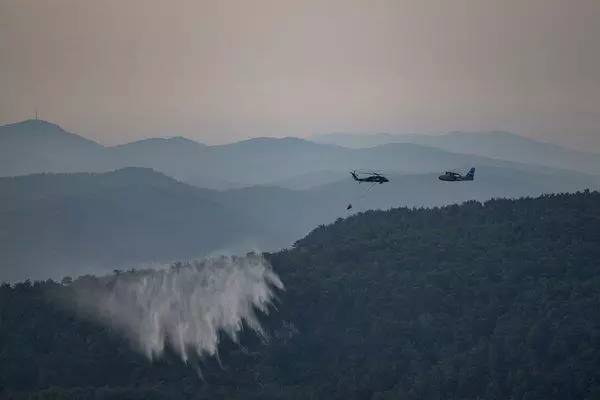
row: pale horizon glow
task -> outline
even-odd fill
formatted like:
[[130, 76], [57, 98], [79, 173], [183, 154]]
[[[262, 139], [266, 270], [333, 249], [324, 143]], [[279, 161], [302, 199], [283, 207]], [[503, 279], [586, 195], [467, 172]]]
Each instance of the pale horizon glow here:
[[37, 108], [40, 118], [59, 124], [67, 130], [110, 146], [148, 137], [182, 136], [208, 144], [226, 143], [256, 136], [309, 136], [316, 133], [340, 132], [441, 133], [457, 130], [476, 131], [504, 130], [571, 147], [600, 152], [600, 2], [596, 0], [459, 0], [455, 1], [413, 0], [258, 0], [251, 2], [228, 0], [171, 1], [145, 0], [86, 2], [74, 0], [0, 0], [0, 125], [34, 117]]

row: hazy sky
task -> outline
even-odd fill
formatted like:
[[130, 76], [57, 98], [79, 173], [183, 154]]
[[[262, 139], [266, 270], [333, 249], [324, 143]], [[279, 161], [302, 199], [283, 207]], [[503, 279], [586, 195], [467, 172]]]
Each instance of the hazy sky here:
[[600, 152], [600, 0], [361, 0], [238, 0], [151, 1], [147, 0], [0, 0], [0, 124], [30, 118], [37, 106], [41, 117], [106, 144], [120, 143], [143, 137], [183, 135], [208, 143], [220, 143], [253, 136], [302, 136], [333, 131], [408, 133], [503, 129]]

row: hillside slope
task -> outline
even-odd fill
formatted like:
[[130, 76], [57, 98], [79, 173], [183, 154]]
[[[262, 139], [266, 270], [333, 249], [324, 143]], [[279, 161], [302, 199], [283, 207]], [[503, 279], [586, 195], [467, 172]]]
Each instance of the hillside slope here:
[[114, 172], [102, 174], [52, 174], [0, 179], [0, 279], [48, 278], [68, 274], [76, 274], [131, 265], [163, 262], [200, 256], [216, 250], [233, 251], [265, 246], [262, 240], [272, 243], [274, 235], [264, 230], [259, 222], [213, 201], [205, 191], [186, 185], [148, 169], [128, 168]]
[[79, 284], [108, 284], [103, 281], [77, 280], [71, 286], [43, 283], [0, 287], [0, 352], [7, 362], [0, 363], [0, 387], [5, 397], [20, 399], [34, 393], [61, 399], [210, 399], [219, 398], [252, 399], [509, 399], [597, 399], [600, 391], [600, 192], [516, 200], [497, 200], [431, 209], [401, 209], [363, 213], [315, 230], [289, 250], [267, 255], [287, 288], [280, 296], [276, 312], [265, 320], [270, 339], [267, 343], [249, 334], [242, 337], [242, 348], [224, 340], [219, 359], [202, 362], [203, 379], [198, 378], [195, 371], [172, 357], [151, 364], [133, 351], [126, 340], [75, 316], [50, 301], [55, 296], [68, 296]]

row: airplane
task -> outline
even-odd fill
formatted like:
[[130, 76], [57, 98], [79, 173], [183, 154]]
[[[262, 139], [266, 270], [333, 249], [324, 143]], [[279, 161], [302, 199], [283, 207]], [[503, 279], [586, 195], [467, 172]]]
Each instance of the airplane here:
[[466, 175], [462, 175], [459, 173], [450, 171], [446, 171], [444, 174], [439, 176], [439, 180], [446, 181], [452, 181], [450, 182], [459, 181], [473, 181], [474, 179], [475, 172], [475, 168], [471, 168], [467, 174]]
[[385, 177], [378, 173], [372, 172], [374, 173], [362, 173], [369, 175], [369, 176], [362, 178], [359, 177], [357, 172], [352, 170], [351, 174], [354, 180], [360, 183], [362, 182], [377, 183], [382, 184], [390, 181]]

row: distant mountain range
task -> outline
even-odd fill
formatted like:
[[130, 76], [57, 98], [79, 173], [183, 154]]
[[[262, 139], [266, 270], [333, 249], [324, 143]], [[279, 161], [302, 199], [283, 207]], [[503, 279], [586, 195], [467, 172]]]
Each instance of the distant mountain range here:
[[[318, 226], [360, 211], [404, 206], [415, 207], [432, 206], [497, 197], [519, 197], [600, 187], [595, 154], [578, 152], [505, 133], [475, 134], [454, 133], [440, 137], [376, 135], [372, 137], [338, 135], [315, 138], [328, 144], [293, 138], [257, 138], [225, 145], [209, 146], [184, 138], [148, 139], [108, 148], [44, 121], [31, 120], [0, 127], [0, 177], [0, 210], [0, 279], [44, 278], [104, 269], [198, 257], [216, 252], [242, 252], [250, 250], [273, 250], [288, 246]], [[382, 171], [391, 179], [389, 183], [372, 187], [354, 182], [347, 173], [352, 169]], [[454, 184], [437, 181], [437, 174], [446, 169], [465, 169], [471, 166], [477, 166], [476, 181]], [[355, 139], [360, 139], [364, 148], [350, 148]]]
[[569, 169], [587, 173], [600, 174], [600, 154], [579, 151], [552, 144], [531, 139], [508, 132], [498, 131], [490, 132], [451, 132], [440, 136], [428, 135], [396, 135], [384, 133], [376, 134], [357, 134], [339, 133], [316, 135], [310, 139], [316, 142], [326, 144], [333, 144], [353, 148], [364, 148], [384, 145], [391, 143], [410, 143], [438, 148], [446, 151], [470, 154], [516, 162], [541, 165], [554, 168]]
[[[516, 197], [600, 187], [597, 178], [576, 174], [560, 176], [538, 172], [517, 171], [506, 167], [479, 167], [476, 181], [455, 184], [438, 181], [435, 174], [389, 175], [390, 183], [371, 187], [346, 179], [304, 190], [294, 190], [270, 186], [256, 186], [222, 191], [197, 188], [177, 181], [153, 170], [142, 168], [128, 168], [109, 173], [39, 174], [0, 179], [0, 280], [57, 277], [69, 274], [77, 275], [102, 269], [125, 268], [226, 252], [236, 253], [254, 250], [273, 250], [290, 245], [318, 226], [360, 211], [376, 208], [435, 206], [471, 200], [484, 200], [495, 197]], [[350, 211], [345, 210], [348, 203], [354, 204]]]
[[[366, 137], [357, 137], [344, 135], [322, 136], [315, 138], [319, 143], [296, 138], [257, 138], [225, 145], [209, 146], [184, 138], [148, 139], [112, 147], [106, 147], [77, 135], [65, 131], [58, 126], [44, 121], [31, 120], [0, 127], [0, 176], [13, 176], [44, 172], [104, 172], [131, 166], [152, 168], [174, 178], [199, 187], [218, 189], [238, 188], [259, 184], [267, 184], [296, 189], [304, 189], [335, 181], [352, 169], [379, 170], [389, 173], [436, 173], [448, 169], [465, 169], [471, 166], [505, 168], [535, 173], [571, 174], [561, 170], [575, 170], [586, 173], [600, 173], [600, 156], [571, 150], [557, 146], [530, 140], [513, 134], [499, 133], [480, 135], [456, 133], [438, 137], [377, 135]], [[348, 148], [355, 138], [373, 141], [374, 147]]]

